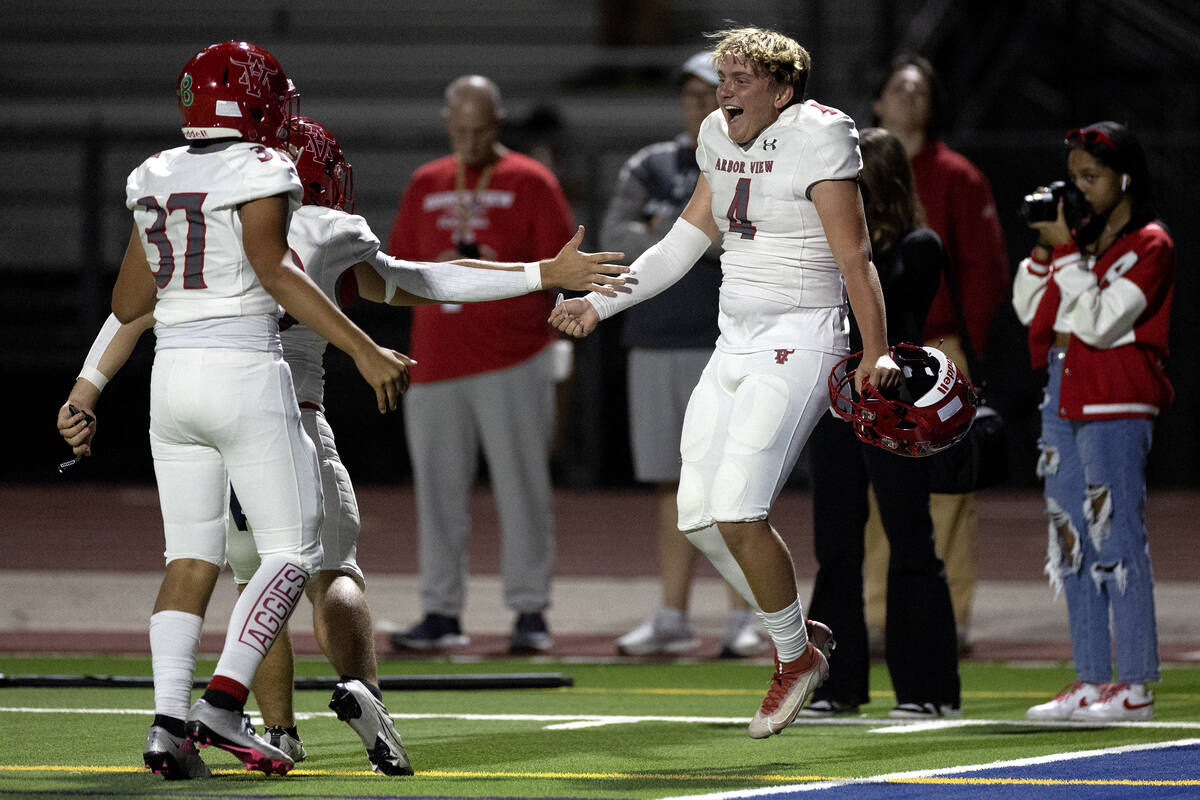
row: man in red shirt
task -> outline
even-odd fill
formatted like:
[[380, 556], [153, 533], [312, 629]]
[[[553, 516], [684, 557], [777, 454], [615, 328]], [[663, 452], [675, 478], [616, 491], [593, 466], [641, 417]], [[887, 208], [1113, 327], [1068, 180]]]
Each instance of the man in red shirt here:
[[[403, 410], [416, 492], [423, 620], [391, 640], [397, 648], [428, 649], [467, 644], [459, 619], [465, 601], [469, 526], [468, 502], [482, 447], [501, 520], [504, 603], [517, 614], [509, 650], [520, 653], [545, 651], [552, 643], [543, 614], [550, 602], [554, 528], [548, 454], [554, 427], [553, 329], [545, 322], [553, 305], [549, 293], [537, 293], [484, 303], [428, 305], [414, 308], [410, 353], [415, 362]], [[574, 232], [569, 207], [554, 175], [538, 162], [500, 145], [498, 134], [505, 118], [498, 87], [484, 76], [470, 75], [455, 79], [446, 90], [443, 117], [453, 153], [417, 168], [401, 201], [389, 243], [390, 253], [399, 258], [434, 261], [471, 257], [510, 262], [530, 261], [557, 250]]]
[[[974, 353], [981, 361], [985, 352], [988, 332], [998, 308], [1008, 297], [1010, 280], [1005, 244], [989, 181], [978, 168], [939, 139], [942, 105], [940, 85], [930, 62], [918, 56], [898, 55], [877, 92], [874, 107], [876, 122], [901, 140], [912, 167], [918, 196], [924, 208], [927, 225], [941, 237]], [[944, 560], [953, 603], [960, 644], [965, 646], [976, 582], [976, 512], [973, 494], [931, 494], [931, 508], [939, 556]], [[947, 283], [944, 279], [927, 315], [923, 333], [926, 343], [939, 348], [965, 370], [967, 366], [958, 319]], [[865, 584], [868, 627], [882, 629], [885, 612], [887, 545], [875, 512], [868, 528]]]

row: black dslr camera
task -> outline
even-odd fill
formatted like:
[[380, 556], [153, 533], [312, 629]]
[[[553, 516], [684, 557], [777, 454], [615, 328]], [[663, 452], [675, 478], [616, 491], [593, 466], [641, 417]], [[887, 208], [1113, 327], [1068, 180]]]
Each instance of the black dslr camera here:
[[1090, 212], [1087, 201], [1076, 187], [1063, 181], [1056, 181], [1024, 196], [1018, 210], [1020, 217], [1027, 225], [1034, 222], [1054, 221], [1057, 217], [1058, 200], [1063, 199], [1064, 218], [1069, 229], [1074, 233]]
[[1057, 218], [1057, 208], [1059, 199], [1064, 195], [1067, 184], [1063, 181], [1055, 181], [1047, 186], [1041, 187], [1033, 192], [1024, 196], [1018, 210], [1022, 220], [1027, 224], [1034, 222], [1052, 221]]

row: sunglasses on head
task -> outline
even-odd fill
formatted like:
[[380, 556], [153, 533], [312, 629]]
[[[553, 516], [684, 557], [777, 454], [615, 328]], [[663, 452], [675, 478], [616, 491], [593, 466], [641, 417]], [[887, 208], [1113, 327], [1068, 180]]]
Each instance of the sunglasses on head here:
[[1113, 142], [1106, 134], [1099, 130], [1095, 129], [1083, 129], [1075, 128], [1068, 131], [1065, 136], [1065, 142], [1068, 146], [1082, 144], [1088, 144], [1090, 145], [1098, 143], [1102, 144], [1115, 152], [1117, 148]]

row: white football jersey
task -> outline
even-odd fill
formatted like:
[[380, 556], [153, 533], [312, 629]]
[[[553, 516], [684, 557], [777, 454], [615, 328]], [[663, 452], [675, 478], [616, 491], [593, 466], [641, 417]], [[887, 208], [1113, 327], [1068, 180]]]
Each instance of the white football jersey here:
[[855, 123], [846, 114], [810, 101], [787, 108], [745, 148], [730, 139], [722, 111], [715, 111], [704, 120], [698, 138], [697, 160], [712, 189], [712, 215], [722, 234], [722, 283], [720, 293], [720, 347], [727, 352], [747, 352], [778, 347], [803, 347], [833, 352], [846, 348], [844, 326], [846, 299], [844, 284], [809, 192], [816, 183], [826, 180], [855, 180], [862, 166]]
[[132, 212], [157, 285], [156, 323], [166, 325], [228, 317], [281, 314], [281, 309], [260, 283], [243, 250], [239, 205], [253, 200], [287, 193], [291, 212], [299, 206], [303, 188], [292, 162], [278, 151], [248, 142], [234, 141], [228, 144], [199, 147], [184, 146], [156, 153], [129, 174], [126, 189], [126, 205]]
[[[288, 239], [295, 262], [337, 306], [344, 307], [357, 298], [356, 283], [342, 280], [348, 271], [360, 261], [370, 262], [381, 245], [364, 218], [339, 210], [305, 204], [292, 215]], [[284, 355], [291, 369], [298, 402], [321, 406], [323, 399], [323, 357], [328, 341], [303, 324], [286, 317], [280, 328]]]

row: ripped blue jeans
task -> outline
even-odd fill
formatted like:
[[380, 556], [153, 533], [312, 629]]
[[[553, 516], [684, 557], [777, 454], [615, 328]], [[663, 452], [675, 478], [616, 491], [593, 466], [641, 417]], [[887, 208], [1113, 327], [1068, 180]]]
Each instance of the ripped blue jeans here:
[[1145, 469], [1152, 438], [1152, 420], [1136, 418], [1085, 422], [1064, 419], [1057, 415], [1065, 350], [1050, 349], [1049, 372], [1041, 409], [1042, 430], [1037, 471], [1043, 482], [1049, 525], [1047, 572], [1052, 585], [1065, 591], [1075, 666], [1079, 680], [1095, 683], [1112, 682], [1112, 641], [1116, 642], [1117, 680], [1132, 683], [1156, 682], [1160, 679], [1152, 572], [1145, 519], [1146, 495]]

